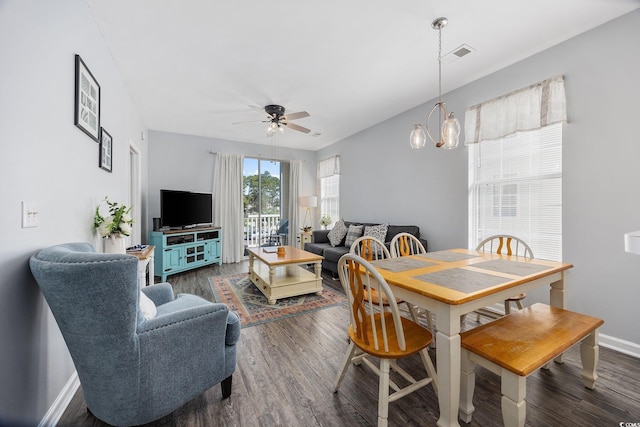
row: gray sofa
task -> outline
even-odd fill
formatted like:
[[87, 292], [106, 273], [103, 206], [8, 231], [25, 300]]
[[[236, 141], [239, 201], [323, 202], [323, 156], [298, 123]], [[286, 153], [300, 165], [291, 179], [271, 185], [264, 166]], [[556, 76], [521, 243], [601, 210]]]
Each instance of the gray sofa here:
[[[318, 230], [312, 232], [313, 238], [312, 243], [305, 243], [305, 250], [323, 256], [322, 268], [332, 273], [332, 277], [337, 278], [338, 274], [337, 264], [341, 256], [349, 252], [350, 248], [345, 246], [346, 237], [335, 247], [330, 244], [328, 236], [330, 230]], [[418, 237], [427, 250], [427, 241], [420, 238], [420, 227], [411, 225], [389, 225], [385, 239], [385, 243], [388, 247], [394, 236], [402, 232], [406, 232]], [[348, 221], [344, 221], [348, 228], [349, 225], [377, 225], [380, 223], [367, 223]]]

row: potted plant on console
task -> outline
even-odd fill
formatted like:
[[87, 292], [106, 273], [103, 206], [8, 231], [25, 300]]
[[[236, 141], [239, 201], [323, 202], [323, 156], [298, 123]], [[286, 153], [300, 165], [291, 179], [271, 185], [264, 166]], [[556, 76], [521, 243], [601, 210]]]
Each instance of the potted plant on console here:
[[107, 196], [103, 201], [108, 205], [109, 215], [103, 217], [100, 211], [101, 203], [96, 208], [94, 220], [94, 225], [98, 232], [104, 239], [104, 253], [126, 253], [125, 236], [131, 236], [133, 220], [129, 214], [131, 210], [124, 205], [121, 205], [116, 202], [110, 202]]

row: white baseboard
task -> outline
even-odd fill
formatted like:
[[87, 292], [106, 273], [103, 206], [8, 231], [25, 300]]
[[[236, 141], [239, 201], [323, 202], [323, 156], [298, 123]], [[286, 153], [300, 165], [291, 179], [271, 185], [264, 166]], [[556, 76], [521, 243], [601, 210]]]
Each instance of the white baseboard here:
[[603, 334], [599, 334], [599, 345], [631, 356], [640, 359], [640, 344], [635, 343], [627, 341], [614, 337]]
[[51, 406], [38, 425], [38, 427], [55, 427], [78, 389], [80, 385], [79, 379], [76, 371], [75, 370], [67, 382], [56, 399]]

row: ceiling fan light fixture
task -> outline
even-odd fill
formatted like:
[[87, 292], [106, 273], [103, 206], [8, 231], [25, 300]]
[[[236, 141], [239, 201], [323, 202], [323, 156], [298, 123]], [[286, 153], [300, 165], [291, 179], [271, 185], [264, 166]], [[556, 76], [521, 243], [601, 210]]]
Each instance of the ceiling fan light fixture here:
[[273, 136], [273, 135], [278, 128], [278, 125], [275, 121], [271, 121], [268, 126], [266, 131], [266, 135], [269, 136]]

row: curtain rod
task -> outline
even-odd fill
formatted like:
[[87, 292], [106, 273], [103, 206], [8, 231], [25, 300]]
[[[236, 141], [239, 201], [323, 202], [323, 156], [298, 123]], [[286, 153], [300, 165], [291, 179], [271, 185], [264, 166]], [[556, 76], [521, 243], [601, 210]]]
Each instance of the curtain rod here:
[[[254, 158], [256, 158], [260, 160], [275, 161], [284, 162], [282, 161], [290, 162], [296, 159], [284, 159], [268, 158], [260, 156], [257, 157], [252, 157]], [[219, 153], [212, 150], [211, 150], [208, 152], [212, 155], [216, 155]], [[304, 158], [301, 162], [305, 162]], [[246, 157], [250, 157], [252, 156], [244, 156]]]

